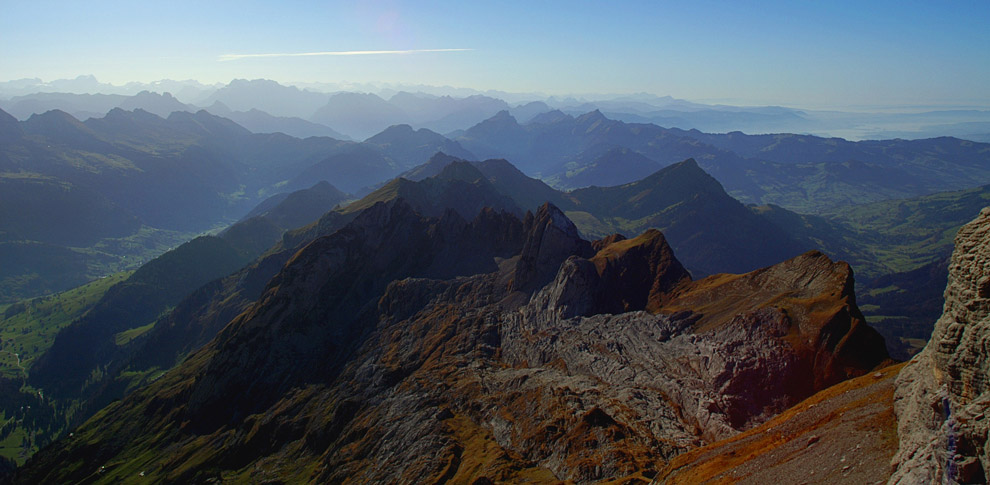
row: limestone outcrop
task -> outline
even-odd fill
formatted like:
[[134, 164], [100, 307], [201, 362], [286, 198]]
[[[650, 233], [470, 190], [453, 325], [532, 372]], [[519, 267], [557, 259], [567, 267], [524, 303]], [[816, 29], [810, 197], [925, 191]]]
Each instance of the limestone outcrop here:
[[990, 449], [987, 445], [990, 426], [990, 382], [987, 375], [990, 370], [990, 208], [986, 208], [975, 220], [959, 229], [955, 239], [955, 249], [950, 262], [943, 314], [936, 324], [928, 345], [909, 364], [898, 377], [895, 407], [897, 413], [900, 448], [891, 465], [895, 468], [890, 484], [936, 483], [985, 483], [990, 471]]

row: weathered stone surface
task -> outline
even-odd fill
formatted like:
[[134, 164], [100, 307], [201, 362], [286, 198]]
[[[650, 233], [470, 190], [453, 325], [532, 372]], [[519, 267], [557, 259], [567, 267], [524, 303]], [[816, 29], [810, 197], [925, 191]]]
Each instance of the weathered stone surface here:
[[702, 315], [694, 330], [700, 332], [730, 324], [737, 315], [765, 308], [776, 309], [790, 325], [787, 340], [793, 348], [812, 369], [810, 381], [795, 385], [806, 386], [807, 395], [886, 363], [890, 362], [882, 337], [868, 325], [855, 303], [853, 275], [850, 266], [843, 262], [834, 262], [820, 252], [812, 251], [775, 265], [742, 275], [716, 275], [681, 286], [663, 305], [663, 312], [690, 310]]
[[990, 423], [986, 416], [990, 399], [988, 380], [990, 361], [990, 295], [986, 285], [990, 278], [990, 208], [983, 210], [977, 218], [960, 229], [955, 238], [956, 247], [951, 260], [943, 314], [936, 324], [931, 339], [925, 349], [915, 357], [899, 376], [896, 400], [900, 440], [899, 450], [892, 463], [895, 470], [890, 482], [897, 484], [949, 482], [978, 483], [986, 480], [990, 466], [987, 443]]
[[764, 424], [728, 439], [690, 451], [677, 457], [658, 475], [659, 483], [688, 485], [722, 483], [732, 483], [762, 485], [776, 483], [829, 484], [874, 484], [886, 482], [892, 472], [887, 464], [897, 449], [896, 419], [893, 412], [894, 380], [902, 366], [896, 365], [833, 386], [792, 407]]
[[[756, 426], [817, 390], [819, 368], [837, 376], [867, 373], [886, 354], [859, 325], [847, 266], [815, 253], [746, 275], [723, 275], [692, 284], [658, 232], [627, 240], [615, 240], [594, 254], [556, 207], [545, 206], [524, 222], [484, 212], [470, 224], [452, 215], [437, 219], [422, 217], [401, 204], [383, 204], [365, 212], [347, 227], [300, 250], [270, 283], [259, 301], [230, 323], [213, 342], [157, 382], [105, 410], [69, 438], [39, 453], [17, 479], [27, 482], [73, 482], [92, 475], [94, 467], [107, 466], [98, 481], [125, 481], [143, 471], [151, 481], [196, 483], [229, 478], [246, 482], [389, 483], [592, 482], [621, 477], [651, 477], [669, 459], [687, 450]], [[434, 277], [438, 258], [461, 270]], [[847, 347], [874, 353], [855, 359], [839, 358]]]

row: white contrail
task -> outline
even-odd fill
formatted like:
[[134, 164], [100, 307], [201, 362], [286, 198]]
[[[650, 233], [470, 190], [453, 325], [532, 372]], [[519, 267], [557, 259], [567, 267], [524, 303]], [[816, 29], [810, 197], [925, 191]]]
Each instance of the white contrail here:
[[317, 52], [295, 53], [275, 53], [253, 54], [224, 54], [219, 56], [218, 61], [229, 61], [250, 58], [296, 57], [319, 56], [348, 56], [371, 55], [407, 54], [420, 53], [443, 52], [454, 52], [471, 51], [474, 49], [462, 48], [450, 48], [446, 49], [422, 49], [400, 50], [373, 50], [351, 51], [331, 51]]

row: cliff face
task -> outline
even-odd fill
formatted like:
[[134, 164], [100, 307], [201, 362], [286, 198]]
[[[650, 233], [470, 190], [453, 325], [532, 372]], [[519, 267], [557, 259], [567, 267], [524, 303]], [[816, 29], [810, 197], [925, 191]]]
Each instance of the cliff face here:
[[902, 484], [949, 480], [965, 483], [983, 483], [990, 474], [990, 449], [987, 445], [990, 421], [985, 414], [990, 407], [987, 376], [990, 369], [990, 348], [986, 345], [990, 338], [990, 208], [983, 210], [977, 218], [960, 229], [955, 240], [956, 247], [951, 259], [943, 314], [936, 324], [931, 338], [925, 349], [915, 357], [899, 376], [895, 407], [898, 417], [900, 440], [900, 448], [893, 464], [895, 471], [890, 483]]
[[172, 482], [200, 482], [218, 478], [247, 481], [398, 482], [596, 481], [617, 477], [651, 478], [667, 460], [684, 451], [758, 425], [832, 381], [866, 372], [887, 357], [882, 342], [861, 322], [852, 297], [849, 267], [813, 252], [760, 271], [692, 282], [658, 231], [632, 239], [612, 238], [592, 244], [580, 239], [567, 217], [550, 204], [520, 221], [509, 214], [486, 211], [469, 223], [452, 214], [439, 219], [420, 216], [401, 203], [377, 205], [336, 234], [316, 240], [298, 252], [269, 284], [260, 300], [231, 322], [209, 345], [153, 384], [108, 407], [68, 438], [40, 452], [17, 478], [22, 482], [125, 481], [138, 476]]
[[[800, 471], [806, 483], [880, 483], [903, 485], [925, 483], [986, 483], [990, 469], [990, 450], [988, 446], [990, 393], [987, 377], [990, 366], [990, 258], [990, 207], [957, 233], [946, 286], [944, 310], [925, 349], [907, 363], [832, 386], [759, 427], [745, 433], [678, 456], [661, 472], [664, 483], [705, 483], [723, 481], [760, 484]], [[815, 362], [826, 364], [819, 369], [839, 369], [863, 355], [844, 337], [831, 355]], [[817, 379], [832, 372], [814, 372]]]
[[686, 309], [703, 314], [696, 326], [697, 331], [717, 329], [730, 324], [738, 313], [763, 311], [788, 323], [786, 335], [782, 335], [803, 364], [811, 366], [810, 372], [811, 380], [794, 383], [817, 391], [889, 361], [882, 337], [868, 325], [855, 303], [853, 272], [845, 262], [833, 262], [821, 252], [812, 251], [773, 266], [741, 275], [715, 275], [682, 287], [663, 305], [667, 312]]

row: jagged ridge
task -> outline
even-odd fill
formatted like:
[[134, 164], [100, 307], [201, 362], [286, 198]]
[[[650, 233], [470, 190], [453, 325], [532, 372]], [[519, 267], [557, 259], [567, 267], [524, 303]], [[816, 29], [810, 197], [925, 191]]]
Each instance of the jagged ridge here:
[[[811, 382], [814, 367], [790, 340], [791, 329], [814, 329], [812, 314], [744, 305], [719, 325], [705, 326], [707, 315], [680, 308], [668, 313], [667, 302], [682, 303], [714, 286], [691, 283], [659, 233], [604, 244], [596, 255], [559, 209], [547, 204], [523, 220], [486, 210], [469, 224], [451, 212], [439, 219], [424, 218], [401, 201], [377, 204], [335, 234], [314, 241], [295, 254], [252, 307], [229, 324], [212, 343], [158, 381], [100, 413], [69, 438], [39, 453], [17, 478], [23, 481], [72, 481], [91, 475], [95, 466], [107, 466], [99, 481], [123, 480], [145, 471], [147, 479], [202, 482], [225, 470], [243, 479], [329, 482], [434, 479], [514, 481], [567, 479], [584, 482], [653, 471], [665, 460], [695, 445], [751, 427], [807, 395], [775, 383], [781, 372]], [[813, 269], [774, 288], [795, 296], [789, 309], [798, 308], [802, 296], [856, 309], [845, 297], [851, 277], [821, 255], [810, 255]], [[562, 312], [567, 301], [602, 306]], [[611, 281], [630, 285], [631, 293], [610, 293]], [[745, 282], [782, 269], [771, 269], [734, 278]], [[778, 392], [775, 402], [760, 401], [759, 392]], [[862, 337], [853, 331], [843, 337], [849, 345]], [[714, 291], [713, 300], [734, 298]]]

